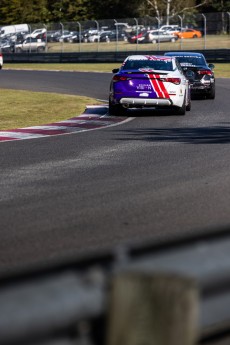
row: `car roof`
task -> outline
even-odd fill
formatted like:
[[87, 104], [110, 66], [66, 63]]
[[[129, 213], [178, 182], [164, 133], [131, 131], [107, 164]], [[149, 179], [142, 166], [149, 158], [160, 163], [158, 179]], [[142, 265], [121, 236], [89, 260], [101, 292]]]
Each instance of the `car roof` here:
[[126, 58], [126, 62], [128, 60], [143, 60], [154, 59], [152, 60], [157, 59], [161, 59], [163, 60], [167, 58], [167, 59], [169, 58], [173, 58], [173, 56], [167, 56], [167, 57], [164, 55], [131, 55]]

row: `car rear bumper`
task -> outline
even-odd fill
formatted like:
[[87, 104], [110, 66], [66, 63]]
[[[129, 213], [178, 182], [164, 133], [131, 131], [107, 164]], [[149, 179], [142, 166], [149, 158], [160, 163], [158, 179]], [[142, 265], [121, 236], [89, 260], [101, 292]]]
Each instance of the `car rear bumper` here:
[[191, 93], [205, 93], [210, 92], [210, 91], [214, 86], [212, 82], [212, 84], [210, 83], [206, 84], [198, 83], [193, 83], [195, 84], [190, 84], [190, 87]]
[[171, 99], [156, 99], [138, 98], [121, 98], [119, 103], [125, 106], [134, 106], [132, 107], [139, 106], [171, 106], [173, 105]]

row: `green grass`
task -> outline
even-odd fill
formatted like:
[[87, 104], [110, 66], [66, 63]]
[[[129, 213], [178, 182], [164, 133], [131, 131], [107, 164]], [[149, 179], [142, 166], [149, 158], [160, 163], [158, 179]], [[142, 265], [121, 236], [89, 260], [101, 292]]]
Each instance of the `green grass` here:
[[67, 119], [81, 114], [85, 109], [85, 105], [96, 104], [100, 104], [95, 99], [79, 96], [55, 94], [55, 93], [36, 92], [26, 91], [17, 91], [5, 89], [1, 89], [1, 107], [0, 126], [0, 130], [3, 130], [16, 128], [32, 126], [45, 124]]
[[230, 63], [216, 63], [214, 64], [215, 66], [215, 70], [214, 68], [215, 75], [218, 79], [218, 77], [230, 78]]
[[[1, 89], [1, 107], [0, 130], [40, 125], [59, 121], [80, 115], [84, 110], [86, 105], [95, 104], [99, 104], [99, 102], [94, 99], [87, 97], [57, 94], [53, 93], [9, 90]], [[28, 69], [45, 70], [78, 71], [101, 72], [111, 72], [113, 68], [119, 67], [120, 63], [89, 63], [79, 64], [75, 63], [71, 64], [23, 64], [19, 63], [15, 64], [8, 64], [4, 64], [4, 69]], [[215, 63], [215, 73], [216, 77], [225, 77], [230, 78], [230, 64], [225, 64]]]

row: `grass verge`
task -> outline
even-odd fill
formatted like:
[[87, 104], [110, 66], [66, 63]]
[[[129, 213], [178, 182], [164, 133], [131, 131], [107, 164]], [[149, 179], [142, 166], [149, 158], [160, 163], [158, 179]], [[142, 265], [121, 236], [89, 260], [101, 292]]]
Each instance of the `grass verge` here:
[[0, 130], [4, 130], [32, 126], [45, 124], [63, 120], [80, 115], [85, 109], [85, 105], [96, 104], [101, 104], [94, 99], [87, 97], [68, 95], [64, 95], [52, 93], [24, 91], [17, 91], [5, 89], [1, 89], [1, 107], [0, 126]]

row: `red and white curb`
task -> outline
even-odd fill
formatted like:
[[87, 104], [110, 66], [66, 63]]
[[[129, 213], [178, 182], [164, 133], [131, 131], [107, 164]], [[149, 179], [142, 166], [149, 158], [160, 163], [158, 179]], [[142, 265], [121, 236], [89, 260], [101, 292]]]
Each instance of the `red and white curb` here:
[[128, 120], [124, 117], [114, 116], [110, 116], [108, 113], [108, 105], [94, 105], [92, 106], [87, 106], [85, 112], [78, 116], [65, 120], [58, 122], [37, 126], [7, 130], [0, 131], [0, 141], [7, 141], [27, 139], [39, 138], [56, 135], [69, 134], [75, 132], [79, 132], [91, 130], [114, 125]]

